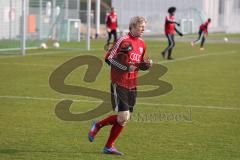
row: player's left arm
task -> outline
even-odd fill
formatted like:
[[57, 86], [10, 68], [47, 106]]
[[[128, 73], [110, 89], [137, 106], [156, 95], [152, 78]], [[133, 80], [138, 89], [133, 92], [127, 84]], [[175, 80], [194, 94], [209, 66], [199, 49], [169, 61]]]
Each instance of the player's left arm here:
[[208, 30], [206, 30], [205, 35], [208, 36]]
[[166, 22], [168, 24], [174, 23], [175, 24], [179, 26], [180, 26], [180, 23], [177, 22], [172, 20], [167, 17]]
[[139, 67], [140, 70], [144, 71], [149, 69], [152, 65], [152, 61], [148, 56], [146, 52], [146, 46], [144, 43], [144, 48], [143, 53], [141, 57], [141, 61], [138, 67]]
[[205, 35], [208, 36], [208, 26], [207, 24], [205, 31]]
[[118, 29], [118, 19], [116, 17], [116, 26]]
[[183, 36], [183, 35], [175, 26], [174, 30], [178, 33], [179, 36]]

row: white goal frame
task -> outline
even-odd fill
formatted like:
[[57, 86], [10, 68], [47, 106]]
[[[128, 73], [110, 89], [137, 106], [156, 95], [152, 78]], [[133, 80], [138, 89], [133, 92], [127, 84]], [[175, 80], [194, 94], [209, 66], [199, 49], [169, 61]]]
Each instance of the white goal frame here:
[[[194, 19], [181, 19], [181, 29], [183, 34], [190, 34], [194, 32]], [[186, 26], [187, 23], [188, 26]]]
[[78, 28], [76, 28], [77, 30], [77, 41], [80, 41], [81, 37], [80, 33], [81, 25], [81, 20], [79, 19], [67, 19], [67, 42], [70, 42], [71, 41], [70, 37], [71, 33], [70, 34], [71, 30], [71, 24], [70, 26], [71, 22], [77, 23], [78, 24]]

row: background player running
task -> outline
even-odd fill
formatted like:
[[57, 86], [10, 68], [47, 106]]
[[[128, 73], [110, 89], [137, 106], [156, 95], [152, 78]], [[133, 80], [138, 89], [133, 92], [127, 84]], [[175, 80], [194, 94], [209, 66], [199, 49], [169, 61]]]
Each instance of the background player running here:
[[174, 37], [175, 31], [181, 36], [183, 36], [183, 34], [179, 31], [176, 29], [175, 25], [176, 23], [179, 27], [180, 25], [180, 23], [175, 22], [175, 16], [176, 8], [174, 7], [170, 7], [168, 10], [169, 15], [165, 18], [165, 34], [168, 40], [168, 45], [167, 47], [162, 53], [163, 58], [167, 58], [168, 60], [172, 60], [173, 58], [171, 57], [172, 51], [173, 47], [174, 49], [175, 44]]
[[204, 50], [204, 44], [206, 37], [208, 34], [208, 26], [211, 22], [211, 20], [209, 17], [208, 20], [204, 23], [200, 25], [198, 35], [199, 33], [199, 36], [196, 40], [191, 42], [192, 47], [193, 46], [201, 40], [200, 50]]
[[103, 150], [104, 153], [111, 154], [124, 155], [120, 152], [113, 146], [115, 141], [121, 132], [130, 117], [130, 112], [133, 112], [133, 108], [135, 104], [136, 100], [137, 84], [136, 80], [138, 73], [139, 69], [143, 70], [147, 70], [151, 65], [150, 59], [144, 59], [145, 55], [146, 47], [145, 42], [140, 38], [145, 30], [146, 20], [142, 17], [137, 16], [132, 18], [129, 25], [130, 32], [126, 35], [118, 39], [114, 45], [108, 52], [105, 59], [107, 63], [111, 66], [111, 94], [112, 106], [114, 110], [118, 112], [117, 114], [113, 114], [102, 120], [97, 122], [94, 122], [90, 131], [88, 135], [90, 143], [92, 142], [99, 130], [103, 127], [108, 125], [112, 125], [109, 137], [105, 146]]

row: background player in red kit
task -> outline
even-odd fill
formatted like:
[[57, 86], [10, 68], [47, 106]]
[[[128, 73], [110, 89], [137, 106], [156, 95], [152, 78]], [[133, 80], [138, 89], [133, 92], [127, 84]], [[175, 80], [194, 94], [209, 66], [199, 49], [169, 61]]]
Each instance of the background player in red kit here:
[[107, 44], [109, 44], [111, 39], [112, 35], [114, 36], [114, 43], [117, 39], [117, 26], [118, 28], [117, 19], [117, 15], [114, 9], [115, 8], [111, 8], [111, 12], [107, 14], [106, 20], [106, 24], [108, 35]]
[[205, 38], [208, 34], [208, 25], [210, 24], [211, 20], [209, 17], [208, 20], [204, 23], [200, 25], [198, 34], [199, 34], [198, 40], [197, 38], [196, 40], [191, 42], [192, 47], [193, 46], [198, 42], [201, 40], [200, 50], [204, 50], [204, 49], [203, 45], [204, 47]]
[[169, 15], [165, 18], [165, 34], [168, 40], [168, 46], [162, 53], [163, 58], [167, 58], [169, 60], [174, 59], [171, 56], [172, 50], [175, 45], [174, 37], [175, 31], [181, 36], [183, 36], [183, 34], [176, 29], [175, 25], [176, 23], [179, 27], [180, 25], [180, 24], [176, 22], [175, 21], [175, 16], [176, 8], [174, 7], [170, 7], [168, 10]]
[[91, 143], [93, 141], [98, 131], [103, 127], [108, 125], [112, 125], [112, 126], [108, 140], [103, 150], [104, 153], [111, 154], [124, 155], [120, 152], [114, 147], [114, 143], [124, 127], [124, 126], [130, 117], [130, 112], [133, 112], [133, 108], [136, 101], [137, 83], [136, 79], [138, 74], [138, 70], [147, 70], [151, 65], [149, 58], [145, 59], [146, 55], [146, 46], [144, 41], [140, 38], [145, 30], [146, 20], [142, 17], [137, 16], [132, 18], [130, 22], [129, 27], [130, 32], [126, 35], [117, 40], [113, 47], [110, 49], [106, 55], [105, 60], [111, 67], [111, 94], [112, 106], [114, 110], [118, 112], [118, 114], [111, 115], [104, 119], [98, 122], [94, 122], [88, 136]]

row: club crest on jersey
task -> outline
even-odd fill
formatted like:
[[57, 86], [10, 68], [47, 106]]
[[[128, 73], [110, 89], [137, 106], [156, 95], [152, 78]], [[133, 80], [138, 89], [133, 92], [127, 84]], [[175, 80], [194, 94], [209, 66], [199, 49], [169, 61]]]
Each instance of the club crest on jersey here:
[[110, 16], [112, 22], [116, 22], [117, 21], [117, 17], [115, 16]]
[[140, 53], [143, 53], [143, 49], [144, 48], [140, 47], [139, 48]]

